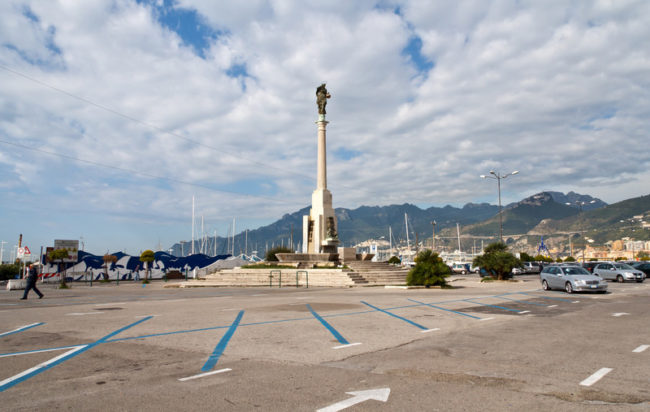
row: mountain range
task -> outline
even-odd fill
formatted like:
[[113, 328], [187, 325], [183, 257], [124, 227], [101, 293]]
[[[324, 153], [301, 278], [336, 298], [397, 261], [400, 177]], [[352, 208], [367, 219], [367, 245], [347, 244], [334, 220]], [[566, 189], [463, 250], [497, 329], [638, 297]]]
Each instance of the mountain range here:
[[[405, 203], [401, 205], [377, 206], [362, 206], [355, 209], [339, 208], [335, 209], [339, 225], [339, 236], [343, 246], [352, 246], [369, 239], [381, 239], [388, 240], [389, 228], [392, 228], [393, 242], [405, 241], [407, 218], [410, 240], [430, 245], [433, 230], [432, 221], [436, 222], [436, 247], [457, 248], [457, 223], [464, 249], [475, 247], [477, 238], [489, 242], [497, 239], [499, 231], [498, 205], [469, 203], [460, 208], [449, 206], [422, 209], [412, 204]], [[504, 206], [502, 213], [504, 236], [509, 243], [528, 237], [527, 243], [536, 243], [542, 235], [551, 237], [557, 232], [566, 238], [566, 233], [590, 233], [591, 238], [599, 243], [628, 235], [639, 225], [629, 225], [631, 217], [650, 213], [650, 195], [627, 200], [610, 205], [597, 198], [572, 192], [566, 193], [547, 191]], [[272, 224], [237, 234], [234, 238], [235, 254], [257, 252], [262, 256], [265, 250], [274, 246], [294, 244], [297, 249], [302, 238], [302, 216], [309, 213], [309, 206], [287, 215]], [[232, 239], [212, 237], [207, 240], [207, 250], [216, 251], [221, 254], [232, 250]], [[172, 245], [172, 254], [177, 255], [187, 255], [190, 249], [189, 241]], [[200, 250], [200, 241], [195, 239], [195, 251]], [[644, 233], [646, 237], [650, 231], [646, 229]]]

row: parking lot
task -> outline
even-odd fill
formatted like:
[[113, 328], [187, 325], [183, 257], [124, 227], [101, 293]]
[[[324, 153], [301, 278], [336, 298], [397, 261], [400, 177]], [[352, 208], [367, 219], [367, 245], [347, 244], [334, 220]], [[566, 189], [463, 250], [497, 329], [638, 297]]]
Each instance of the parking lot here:
[[609, 284], [610, 293], [603, 295], [542, 291], [537, 276], [522, 277], [525, 281], [482, 283], [474, 276], [455, 276], [454, 289], [316, 288], [222, 288], [164, 289], [161, 284], [75, 285], [69, 290], [42, 288], [46, 298], [18, 301], [22, 291], [0, 292], [0, 396], [5, 410], [63, 409], [80, 410], [199, 410], [336, 410], [352, 404], [352, 410], [650, 410], [650, 282]]

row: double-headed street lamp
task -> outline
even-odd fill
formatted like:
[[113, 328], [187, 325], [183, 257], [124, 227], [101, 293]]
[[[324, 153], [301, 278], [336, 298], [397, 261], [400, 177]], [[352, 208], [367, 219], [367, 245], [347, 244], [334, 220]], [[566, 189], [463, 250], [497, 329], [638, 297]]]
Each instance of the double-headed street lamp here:
[[515, 171], [502, 175], [498, 172], [491, 170], [489, 175], [480, 175], [481, 178], [491, 178], [497, 180], [498, 184], [498, 190], [499, 210], [500, 232], [500, 236], [499, 238], [501, 243], [503, 243], [503, 233], [502, 216], [501, 193], [501, 179], [505, 179], [509, 176], [518, 174], [520, 171]]

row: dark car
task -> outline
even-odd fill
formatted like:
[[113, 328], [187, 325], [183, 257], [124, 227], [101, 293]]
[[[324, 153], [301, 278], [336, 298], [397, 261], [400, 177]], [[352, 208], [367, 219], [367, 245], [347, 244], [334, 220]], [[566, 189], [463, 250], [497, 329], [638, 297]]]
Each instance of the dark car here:
[[590, 261], [588, 262], [582, 262], [582, 267], [584, 268], [591, 273], [593, 273], [594, 268], [599, 264], [604, 262], [600, 261]]
[[632, 267], [645, 273], [647, 279], [650, 275], [650, 262], [646, 261], [640, 261], [638, 262], [634, 262], [630, 264]]

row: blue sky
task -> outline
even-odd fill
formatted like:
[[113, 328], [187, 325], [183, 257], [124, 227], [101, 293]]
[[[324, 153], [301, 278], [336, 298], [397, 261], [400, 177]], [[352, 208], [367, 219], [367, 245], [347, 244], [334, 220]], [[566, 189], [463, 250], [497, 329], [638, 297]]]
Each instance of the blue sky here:
[[133, 253], [190, 239], [192, 196], [198, 222], [203, 216], [205, 233], [225, 235], [235, 217], [238, 231], [266, 224], [309, 205], [316, 174], [315, 88], [325, 80], [332, 95], [328, 105], [328, 182], [336, 208], [411, 203], [423, 206], [497, 201], [495, 185], [477, 177], [492, 170], [521, 172], [503, 184], [503, 202], [516, 201], [542, 190], [575, 191], [613, 202], [650, 193], [650, 151], [647, 146], [650, 117], [650, 52], [646, 45], [650, 34], [650, 3], [634, 1], [586, 1], [531, 4], [514, 1], [325, 1], [252, 0], [248, 2], [99, 0], [95, 2], [9, 1], [0, 4], [0, 188], [0, 237], [7, 257], [21, 232], [31, 249], [51, 245], [54, 239], [83, 239], [87, 250], [96, 253], [123, 250]]

